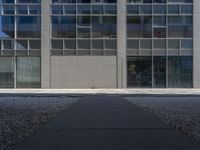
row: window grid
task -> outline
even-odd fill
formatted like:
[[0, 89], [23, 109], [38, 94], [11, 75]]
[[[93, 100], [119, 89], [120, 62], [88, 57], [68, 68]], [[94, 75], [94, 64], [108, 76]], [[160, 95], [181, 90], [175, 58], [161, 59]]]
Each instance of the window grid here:
[[[0, 50], [0, 55], [4, 56], [9, 55], [7, 56], [13, 55], [11, 56], [22, 55], [41, 55], [41, 36], [36, 38], [32, 37], [26, 38], [24, 37], [22, 38], [18, 36], [18, 32], [20, 27], [19, 20], [20, 17], [26, 17], [26, 16], [31, 18], [33, 17], [37, 18], [38, 22], [40, 19], [40, 25], [38, 24], [40, 27], [41, 25], [41, 5], [40, 1], [36, 1], [36, 3], [25, 3], [18, 1], [20, 0], [15, 0], [14, 3], [1, 3], [0, 6], [0, 11], [1, 23], [3, 17], [7, 17], [7, 19], [15, 18], [13, 20], [13, 27], [12, 31], [14, 35], [14, 36], [3, 37], [3, 36], [0, 37], [0, 41], [1, 45]], [[4, 41], [9, 41], [14, 44], [11, 45], [13, 46], [8, 47], [6, 46]], [[24, 48], [23, 44], [18, 43], [17, 41], [22, 41], [28, 44], [24, 44], [26, 45]], [[37, 34], [41, 34], [40, 28], [35, 30], [39, 33]], [[9, 7], [13, 8], [10, 10], [7, 8]], [[34, 43], [37, 43], [37, 45], [34, 45]], [[21, 48], [19, 48], [19, 45], [21, 45]], [[3, 33], [5, 31], [2, 31], [2, 35]], [[24, 11], [19, 11], [22, 10]], [[20, 8], [21, 6], [21, 10]]]
[[[52, 55], [104, 55], [116, 55], [117, 51], [116, 45], [118, 44], [116, 42], [117, 40], [116, 36], [117, 32], [115, 28], [115, 36], [113, 37], [107, 37], [104, 35], [100, 35], [103, 37], [95, 37], [93, 34], [93, 29], [94, 31], [93, 25], [94, 17], [100, 17], [100, 19], [103, 19], [103, 17], [114, 17], [116, 22], [112, 23], [116, 26], [117, 22], [117, 7], [116, 3], [112, 3], [94, 2], [94, 1], [90, 3], [51, 3], [51, 18], [54, 17], [74, 17], [76, 20], [75, 29], [76, 27], [75, 32], [76, 37], [72, 38], [68, 37], [57, 37], [53, 36], [51, 31], [51, 50]], [[82, 24], [79, 24], [79, 17], [87, 17], [90, 19], [90, 23], [86, 25]], [[62, 41], [62, 45], [63, 45], [62, 49], [57, 49], [56, 47], [52, 46], [52, 41], [56, 41], [54, 40], [58, 40]], [[75, 47], [71, 48], [69, 48], [65, 47], [65, 41], [69, 40], [67, 41], [74, 40], [75, 40]], [[89, 37], [81, 37], [79, 34], [79, 30], [82, 30], [80, 29], [87, 30], [91, 33], [88, 34]], [[67, 7], [68, 6], [74, 6], [75, 8], [75, 12], [71, 13], [66, 13], [65, 7], [66, 9]], [[89, 6], [89, 13], [79, 13], [82, 11], [80, 10], [81, 6]], [[83, 40], [87, 40], [84, 42], [89, 42], [89, 43], [88, 47], [80, 47], [80, 43], [85, 41]], [[115, 43], [113, 47], [106, 47], [106, 42], [109, 43], [107, 42], [112, 41]], [[115, 9], [109, 13], [105, 10], [107, 6], [111, 6]], [[58, 6], [63, 9], [61, 11], [60, 8], [58, 12], [53, 11], [53, 7], [56, 7], [54, 6]], [[99, 10], [95, 12], [97, 13], [91, 13], [94, 12], [94, 7], [102, 7], [102, 11]], [[98, 45], [95, 46], [94, 43], [100, 41], [99, 43], [101, 43], [101, 48], [96, 48], [94, 47], [98, 47]], [[51, 30], [53, 28], [51, 22]]]
[[[173, 16], [182, 17], [191, 17], [192, 21], [191, 26], [193, 25], [193, 10], [188, 13], [183, 13], [183, 12], [182, 8], [185, 6], [189, 6], [193, 8], [193, 4], [191, 3], [179, 3], [181, 2], [174, 3], [170, 2], [162, 3], [150, 3], [134, 2], [130, 3], [128, 2], [132, 0], [127, 0], [127, 26], [128, 24], [128, 17], [139, 17], [144, 16], [151, 17], [152, 26], [151, 33], [151, 37], [147, 38], [139, 37], [129, 37], [127, 34], [127, 54], [130, 55], [144, 55], [141, 53], [143, 50], [147, 51], [145, 52], [150, 51], [147, 55], [155, 55], [159, 48], [156, 51], [154, 45], [156, 40], [164, 40], [166, 44], [166, 48], [165, 48], [161, 50], [165, 52], [159, 55], [189, 55], [187, 54], [192, 55], [193, 47], [192, 43], [193, 39], [193, 36], [189, 37], [170, 37], [169, 34], [169, 17], [175, 17]], [[165, 17], [166, 25], [164, 26], [158, 26], [156, 27], [154, 24], [154, 19], [157, 17]], [[166, 37], [154, 37], [154, 32], [157, 28], [161, 28], [165, 29], [166, 35]], [[148, 49], [144, 49], [142, 48], [140, 47], [142, 40], [149, 40], [147, 39], [152, 40], [152, 47]], [[166, 7], [166, 11], [165, 13], [155, 14], [155, 6], [164, 6]], [[139, 44], [139, 47], [135, 49], [129, 47], [128, 42], [130, 40], [137, 40]], [[178, 5], [180, 9], [179, 10], [178, 14], [169, 13], [169, 6], [176, 6]], [[171, 48], [169, 41], [175, 40], [179, 41], [179, 47], [177, 48]], [[150, 6], [151, 10], [151, 13], [142, 13], [141, 9], [142, 7], [143, 6]], [[131, 13], [129, 7], [133, 7], [131, 8], [137, 7], [138, 11]], [[186, 45], [182, 44], [182, 43], [186, 41], [187, 39], [190, 46], [182, 47]], [[173, 54], [173, 51], [178, 51], [178, 53]]]

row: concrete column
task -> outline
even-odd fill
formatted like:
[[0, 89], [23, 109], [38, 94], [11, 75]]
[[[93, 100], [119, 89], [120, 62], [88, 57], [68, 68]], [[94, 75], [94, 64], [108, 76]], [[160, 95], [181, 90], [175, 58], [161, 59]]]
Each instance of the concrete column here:
[[118, 87], [119, 88], [126, 88], [127, 86], [127, 68], [126, 47], [126, 0], [117, 0], [117, 6], [118, 4], [117, 12], [118, 10], [117, 17], [117, 77], [118, 83], [117, 81]]
[[200, 0], [195, 0], [193, 1], [194, 5], [194, 19], [193, 17], [194, 23], [194, 28], [193, 30], [194, 36], [193, 47], [194, 45], [193, 58], [193, 84], [194, 88], [200, 88]]
[[42, 24], [41, 22], [41, 87], [44, 88], [50, 88], [50, 54], [50, 1], [52, 0], [42, 0], [41, 3], [41, 10], [42, 15], [41, 20]]

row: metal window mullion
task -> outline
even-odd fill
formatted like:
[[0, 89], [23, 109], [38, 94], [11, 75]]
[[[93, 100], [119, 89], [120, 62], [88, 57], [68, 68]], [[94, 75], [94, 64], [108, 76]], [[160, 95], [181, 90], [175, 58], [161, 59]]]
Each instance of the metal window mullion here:
[[166, 88], [169, 88], [169, 69], [168, 71], [169, 65], [168, 66], [169, 61], [169, 57], [167, 56], [166, 56]]
[[30, 49], [30, 39], [27, 39], [27, 47], [29, 51]]
[[94, 54], [92, 52], [92, 18], [91, 13], [92, 15], [91, 11], [92, 13], [92, 6], [90, 2], [90, 27], [89, 25], [90, 29], [90, 55]]
[[18, 0], [15, 0], [14, 10], [15, 8], [14, 15], [15, 13], [14, 18], [14, 25], [15, 23], [14, 28], [14, 35], [15, 33], [14, 38], [14, 59], [13, 57], [14, 61], [14, 88], [17, 88], [17, 61], [16, 52], [17, 44], [16, 46], [17, 42], [16, 44], [17, 34], [17, 15], [16, 17], [17, 11], [16, 7], [17, 1]]
[[181, 43], [181, 39], [177, 39], [179, 40], [179, 54], [182, 55]]
[[154, 56], [152, 54], [151, 58], [152, 56], [152, 88], [154, 88]]
[[27, 12], [28, 10], [27, 14], [30, 15], [30, 5], [31, 4], [27, 5]]
[[1, 41], [1, 55], [3, 55], [3, 40], [1, 39], [0, 43]]
[[17, 88], [17, 57], [13, 57], [14, 65], [14, 88]]
[[168, 20], [169, 15], [168, 14], [168, 6], [169, 6], [167, 3], [166, 8], [166, 81], [165, 85], [166, 83], [166, 88], [170, 87], [169, 86], [168, 80], [169, 81], [168, 75], [169, 77], [168, 72], [168, 53], [169, 55], [168, 50], [168, 42], [169, 36], [168, 32], [169, 34], [168, 30], [169, 32], [168, 27], [169, 27]]
[[[153, 51], [153, 47], [152, 48], [151, 52], [152, 56], [152, 74], [151, 72], [152, 76], [152, 88], [154, 88], [154, 60]], [[153, 13], [154, 15], [154, 11], [153, 2], [151, 6], [152, 8], [152, 37], [155, 37], [154, 36], [154, 26], [153, 28], [154, 22], [154, 18]], [[153, 45], [152, 43], [152, 47]], [[154, 38], [152, 38], [152, 39], [153, 39]]]
[[[76, 56], [78, 56], [78, 28], [77, 30], [78, 24], [78, 18], [79, 20], [78, 13], [78, 6], [76, 2], [75, 6], [76, 4]], [[77, 0], [76, 1], [77, 3]]]
[[106, 54], [106, 49], [105, 46], [106, 48], [105, 43], [105, 39], [103, 39], [103, 56], [107, 55]]
[[64, 56], [65, 42], [64, 44], [65, 40], [63, 38], [62, 40], [63, 48], [62, 49], [63, 53], [62, 51], [63, 55]]

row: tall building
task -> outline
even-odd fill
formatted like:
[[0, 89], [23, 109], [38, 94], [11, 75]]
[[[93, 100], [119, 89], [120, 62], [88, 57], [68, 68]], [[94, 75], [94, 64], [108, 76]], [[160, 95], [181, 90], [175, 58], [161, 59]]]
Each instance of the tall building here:
[[200, 0], [92, 0], [0, 0], [0, 88], [193, 88], [200, 88]]

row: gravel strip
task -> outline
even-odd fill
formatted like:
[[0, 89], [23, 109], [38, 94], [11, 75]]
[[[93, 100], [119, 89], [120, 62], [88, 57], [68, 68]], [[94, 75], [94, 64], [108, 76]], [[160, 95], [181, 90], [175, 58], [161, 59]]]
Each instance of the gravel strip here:
[[154, 115], [162, 120], [168, 124], [173, 126], [184, 134], [191, 138], [193, 140], [197, 142], [200, 142], [200, 97], [196, 96], [192, 97], [126, 97], [127, 100], [140, 107], [142, 107], [154, 114]]
[[56, 114], [60, 113], [78, 99], [79, 98], [74, 98], [66, 97], [62, 96], [64, 97], [0, 97], [0, 150], [6, 150], [10, 149], [11, 146], [22, 141], [25, 137], [29, 136], [35, 129], [47, 123], [47, 121], [54, 118]]

